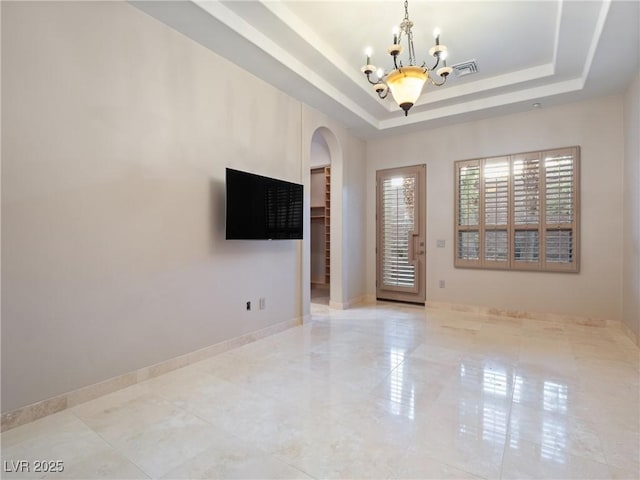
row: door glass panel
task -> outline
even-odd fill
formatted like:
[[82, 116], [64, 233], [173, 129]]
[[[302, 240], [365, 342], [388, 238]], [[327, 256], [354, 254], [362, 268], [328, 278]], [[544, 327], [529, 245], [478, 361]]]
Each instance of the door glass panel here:
[[415, 230], [415, 198], [416, 180], [415, 176], [384, 178], [382, 184], [382, 244], [383, 248], [382, 255], [382, 281], [384, 286], [401, 287], [415, 287], [415, 269], [408, 242], [413, 241], [412, 234]]

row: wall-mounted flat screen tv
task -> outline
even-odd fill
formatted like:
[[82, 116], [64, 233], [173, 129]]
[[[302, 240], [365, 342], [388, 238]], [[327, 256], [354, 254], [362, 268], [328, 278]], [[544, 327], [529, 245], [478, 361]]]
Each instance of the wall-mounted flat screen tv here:
[[303, 239], [303, 185], [227, 168], [226, 173], [226, 239], [250, 240], [267, 239], [271, 240], [290, 239]]

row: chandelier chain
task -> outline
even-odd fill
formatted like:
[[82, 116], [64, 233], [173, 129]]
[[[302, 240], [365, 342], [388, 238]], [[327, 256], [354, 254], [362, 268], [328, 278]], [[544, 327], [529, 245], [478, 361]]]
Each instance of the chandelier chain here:
[[413, 22], [409, 19], [408, 8], [408, 0], [405, 0], [404, 4], [405, 14], [404, 19], [401, 23], [400, 28], [400, 36], [404, 32], [407, 38], [409, 61], [409, 65], [411, 66], [415, 65], [415, 53], [414, 49], [413, 40], [412, 30]]

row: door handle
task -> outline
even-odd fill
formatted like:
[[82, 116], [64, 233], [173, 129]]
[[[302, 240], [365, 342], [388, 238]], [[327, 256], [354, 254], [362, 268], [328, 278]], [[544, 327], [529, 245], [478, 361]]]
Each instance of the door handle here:
[[[409, 262], [413, 263], [417, 260], [416, 253], [415, 242], [419, 235], [419, 233], [409, 232], [408, 251]], [[424, 254], [424, 250], [418, 250], [417, 255], [421, 255]], [[421, 241], [421, 246], [425, 245]]]
[[410, 263], [415, 261], [415, 251], [414, 244], [415, 236], [416, 236], [412, 231], [408, 231], [408, 260]]

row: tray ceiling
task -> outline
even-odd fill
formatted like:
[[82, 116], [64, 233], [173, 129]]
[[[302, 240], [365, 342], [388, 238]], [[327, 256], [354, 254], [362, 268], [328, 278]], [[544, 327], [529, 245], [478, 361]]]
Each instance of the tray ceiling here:
[[433, 44], [432, 30], [437, 26], [442, 32], [441, 40], [449, 49], [448, 65], [475, 60], [478, 72], [464, 76], [452, 75], [444, 87], [425, 86], [422, 96], [406, 118], [390, 96], [385, 100], [379, 99], [360, 71], [365, 60], [364, 48], [373, 47], [372, 64], [391, 69], [391, 59], [385, 52], [392, 39], [391, 30], [404, 16], [403, 1], [133, 1], [135, 6], [296, 98], [335, 118], [361, 136], [373, 136], [410, 129], [427, 128], [531, 109], [535, 103], [543, 107], [622, 91], [640, 69], [640, 2], [634, 1], [409, 1], [409, 14], [414, 23], [414, 41], [418, 59], [432, 63], [427, 51]]

